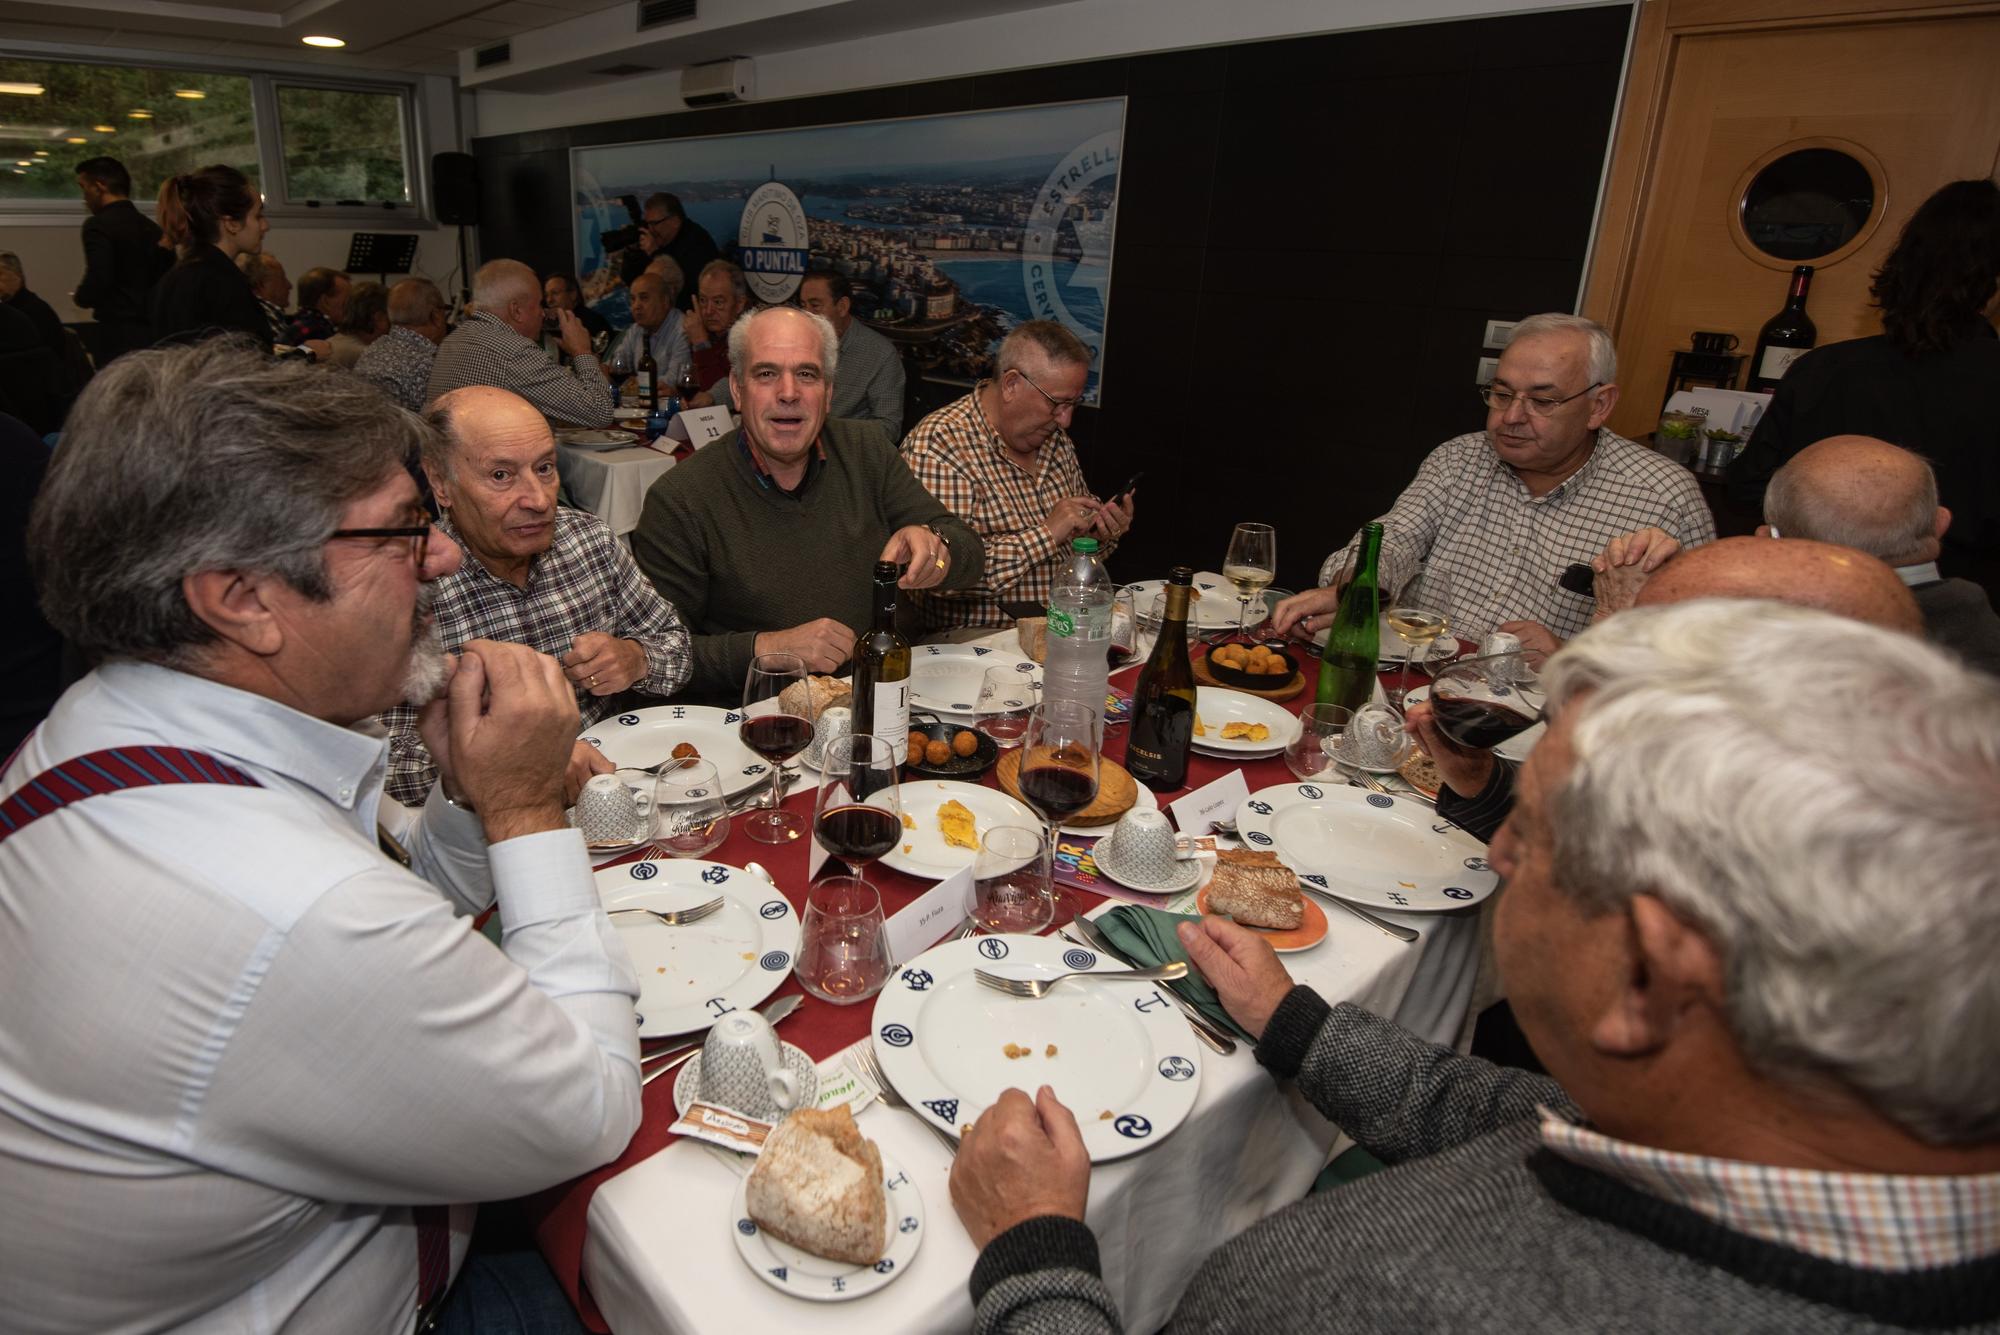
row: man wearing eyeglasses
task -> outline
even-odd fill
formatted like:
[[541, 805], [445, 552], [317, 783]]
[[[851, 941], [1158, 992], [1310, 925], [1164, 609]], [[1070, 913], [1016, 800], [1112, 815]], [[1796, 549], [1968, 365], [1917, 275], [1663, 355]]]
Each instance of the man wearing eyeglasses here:
[[903, 442], [903, 456], [920, 482], [986, 543], [986, 567], [980, 584], [966, 589], [930, 591], [919, 598], [929, 629], [1012, 625], [1016, 613], [1029, 606], [1046, 607], [1055, 575], [1067, 559], [1073, 537], [1095, 537], [1106, 555], [1132, 524], [1134, 503], [1130, 494], [1101, 501], [1091, 492], [1066, 429], [1080, 403], [1090, 369], [1090, 351], [1069, 329], [1054, 321], [1031, 321], [1016, 327], [1000, 345], [994, 379], [981, 381], [970, 394], [923, 418]]
[[[623, 277], [629, 283], [647, 268], [651, 257], [665, 254], [674, 260], [683, 274], [699, 276], [708, 263], [720, 257], [720, 251], [711, 234], [699, 223], [687, 217], [678, 196], [662, 192], [649, 195], [642, 206], [642, 220], [637, 246], [626, 253]], [[678, 309], [692, 310], [694, 293], [691, 287], [678, 293]]]
[[[1693, 476], [1685, 469], [1603, 427], [1619, 398], [1615, 347], [1605, 328], [1582, 317], [1550, 313], [1523, 319], [1501, 357], [1493, 383], [1479, 388], [1488, 410], [1485, 430], [1456, 437], [1435, 448], [1382, 521], [1385, 528], [1379, 581], [1385, 601], [1420, 568], [1446, 573], [1450, 583], [1450, 632], [1475, 643], [1496, 629], [1516, 633], [1528, 646], [1547, 648], [1584, 630], [1594, 610], [1590, 598], [1561, 588], [1557, 580], [1571, 563], [1589, 563], [1616, 538], [1655, 526], [1687, 549], [1714, 539], [1714, 523]], [[1358, 552], [1359, 535], [1322, 565], [1319, 588], [1286, 598], [1275, 610], [1274, 629], [1309, 634], [1330, 625]]]

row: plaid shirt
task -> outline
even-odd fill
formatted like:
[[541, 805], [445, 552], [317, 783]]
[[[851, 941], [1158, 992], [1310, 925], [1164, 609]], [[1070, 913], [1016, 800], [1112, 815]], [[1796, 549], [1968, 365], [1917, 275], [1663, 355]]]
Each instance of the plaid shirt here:
[[[1378, 575], [1384, 603], [1424, 564], [1450, 576], [1450, 631], [1475, 643], [1509, 619], [1540, 622], [1565, 639], [1582, 633], [1595, 609], [1591, 599], [1561, 589], [1556, 582], [1568, 564], [1591, 561], [1611, 539], [1647, 526], [1658, 526], [1688, 549], [1715, 539], [1714, 522], [1692, 473], [1646, 448], [1602, 428], [1585, 465], [1548, 493], [1536, 498], [1495, 453], [1484, 430], [1448, 440], [1427, 455], [1415, 479], [1380, 520], [1385, 529]], [[1323, 587], [1346, 580], [1361, 542], [1358, 532], [1346, 547], [1328, 556], [1319, 576]]]
[[[981, 583], [959, 592], [927, 591], [915, 595], [929, 628], [1012, 625], [1013, 619], [1003, 609], [1000, 601], [1046, 603], [1070, 545], [1052, 535], [1045, 522], [1056, 503], [1065, 497], [1093, 495], [1081, 471], [1072, 440], [1059, 428], [1040, 449], [1040, 470], [1032, 476], [1008, 459], [1002, 438], [983, 413], [978, 397], [989, 381], [981, 381], [971, 393], [920, 420], [903, 443], [903, 455], [917, 478], [934, 497], [980, 536], [985, 546], [985, 567]], [[1100, 558], [1115, 548], [1115, 540], [1098, 538]]]
[[421, 412], [428, 401], [424, 395], [437, 353], [437, 346], [424, 336], [404, 327], [395, 327], [365, 349], [353, 367], [354, 373], [375, 384], [400, 405], [414, 412]]
[[2000, 1252], [2000, 1173], [1971, 1176], [1911, 1176], [1813, 1171], [1665, 1151], [1613, 1139], [1542, 1108], [1542, 1144], [1563, 1158], [1600, 1172], [1649, 1195], [1681, 1205], [1729, 1229], [1847, 1266], [1878, 1271], [1911, 1271], [1966, 1262]]
[[610, 426], [614, 407], [611, 390], [594, 355], [578, 356], [568, 368], [559, 367], [547, 352], [491, 314], [475, 312], [447, 337], [438, 350], [425, 391], [426, 404], [449, 391], [469, 385], [490, 385], [508, 389], [526, 399], [551, 420], [588, 427]]
[[[632, 689], [664, 698], [683, 686], [691, 673], [690, 640], [674, 607], [661, 598], [602, 520], [585, 512], [559, 507], [552, 548], [532, 560], [525, 590], [488, 572], [451, 526], [448, 512], [437, 523], [464, 552], [461, 569], [433, 584], [436, 627], [444, 649], [455, 653], [469, 640], [483, 638], [524, 644], [554, 657], [569, 652], [578, 634], [595, 630], [638, 642], [645, 652], [648, 672]], [[416, 709], [405, 704], [381, 716], [391, 735], [386, 792], [408, 805], [423, 802], [437, 771], [416, 729]], [[595, 696], [582, 683], [574, 684], [583, 725], [591, 724], [616, 709], [619, 696]]]

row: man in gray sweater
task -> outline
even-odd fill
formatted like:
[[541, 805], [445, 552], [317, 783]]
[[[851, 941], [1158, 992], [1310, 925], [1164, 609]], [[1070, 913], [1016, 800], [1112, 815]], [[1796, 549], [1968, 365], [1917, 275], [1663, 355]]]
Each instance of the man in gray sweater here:
[[[1549, 663], [1551, 730], [1522, 771], [1515, 810], [1490, 851], [1504, 882], [1494, 940], [1518, 1020], [1554, 1078], [1507, 1070], [1419, 1042], [1387, 1021], [1293, 985], [1266, 944], [1218, 918], [1182, 928], [1187, 951], [1258, 1045], [1256, 1057], [1391, 1168], [1295, 1205], [1224, 1243], [1189, 1281], [1171, 1331], [2000, 1329], [2000, 985], [2000, 687], [1914, 637], [1779, 603], [1729, 600], [1632, 610], [1587, 631]], [[1010, 1090], [970, 1128], [951, 1173], [952, 1200], [981, 1253], [971, 1281], [979, 1331], [1106, 1333], [1121, 1328], [1084, 1219], [1089, 1167], [1073, 1118], [1045, 1086], [1036, 1100]]]

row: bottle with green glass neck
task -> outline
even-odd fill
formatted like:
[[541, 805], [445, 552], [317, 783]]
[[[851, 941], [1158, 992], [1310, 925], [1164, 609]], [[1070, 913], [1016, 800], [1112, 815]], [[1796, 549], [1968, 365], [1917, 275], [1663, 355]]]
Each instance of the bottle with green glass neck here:
[[1379, 658], [1379, 598], [1378, 569], [1384, 526], [1371, 522], [1364, 527], [1358, 562], [1331, 625], [1323, 654], [1315, 702], [1338, 705], [1355, 711], [1372, 696]]

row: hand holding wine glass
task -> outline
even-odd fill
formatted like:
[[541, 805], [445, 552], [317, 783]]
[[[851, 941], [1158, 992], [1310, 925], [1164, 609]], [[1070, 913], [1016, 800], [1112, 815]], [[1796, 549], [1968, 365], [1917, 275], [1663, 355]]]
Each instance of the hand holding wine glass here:
[[1432, 685], [1431, 712], [1434, 725], [1450, 742], [1469, 750], [1486, 750], [1527, 730], [1541, 719], [1546, 695], [1539, 675], [1543, 656], [1532, 651], [1517, 651], [1458, 661], [1440, 673]]
[[[782, 810], [784, 778], [782, 765], [809, 746], [814, 733], [813, 696], [806, 688], [790, 693], [797, 713], [786, 706], [785, 688], [808, 679], [803, 659], [792, 653], [755, 654], [746, 673], [744, 692], [744, 718], [738, 732], [744, 744], [764, 758], [772, 769], [771, 804], [745, 818], [744, 831], [757, 842], [780, 844], [796, 840], [804, 831], [804, 823], [797, 815]], [[776, 703], [776, 712], [755, 712], [752, 708], [770, 702]]]
[[1246, 632], [1248, 607], [1275, 580], [1275, 530], [1271, 525], [1260, 523], [1239, 523], [1235, 527], [1225, 556], [1222, 573], [1235, 589], [1239, 603], [1239, 635]]
[[1093, 801], [1098, 794], [1102, 732], [1098, 712], [1074, 702], [1045, 702], [1031, 714], [1024, 742], [1019, 778], [1023, 801], [1048, 824], [1048, 836], [1043, 852], [1044, 872], [1056, 910], [1053, 924], [1059, 926], [1075, 917], [1077, 905], [1073, 898], [1057, 892], [1053, 876], [1054, 854], [1061, 824]]

